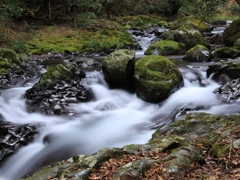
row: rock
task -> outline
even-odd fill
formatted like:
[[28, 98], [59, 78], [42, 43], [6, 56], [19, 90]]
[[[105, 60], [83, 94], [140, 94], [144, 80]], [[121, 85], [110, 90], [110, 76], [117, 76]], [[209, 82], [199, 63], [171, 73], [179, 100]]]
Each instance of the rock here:
[[102, 64], [102, 68], [104, 75], [105, 80], [112, 86], [115, 87], [133, 87], [133, 82], [134, 66], [135, 56], [135, 52], [131, 50], [122, 49], [114, 52], [110, 54], [104, 59]]
[[69, 64], [59, 64], [48, 68], [46, 73], [42, 74], [40, 80], [31, 88], [26, 91], [25, 96], [27, 100], [28, 110], [32, 112], [37, 111], [46, 114], [51, 114], [62, 115], [60, 114], [71, 115], [75, 113], [66, 109], [69, 103], [74, 103], [87, 101], [92, 98], [90, 94], [90, 90], [81, 84], [81, 79], [85, 77], [85, 73], [79, 68], [77, 64]]
[[[173, 175], [181, 174], [186, 169], [194, 162], [196, 163], [203, 164], [205, 163], [204, 157], [202, 155], [200, 150], [199, 152], [199, 149], [193, 146], [189, 145], [189, 146], [182, 147], [178, 149], [177, 149], [163, 159], [164, 162], [166, 162], [165, 165], [167, 172]], [[187, 157], [189, 158], [186, 158]]]
[[184, 60], [194, 62], [205, 62], [212, 61], [210, 60], [214, 57], [213, 56], [210, 50], [208, 49], [204, 46], [200, 45], [197, 45], [192, 48], [188, 50], [183, 58]]
[[172, 40], [178, 42], [184, 43], [186, 45], [186, 49], [189, 49], [199, 44], [200, 45], [202, 45], [206, 47], [209, 47], [209, 44], [203, 36], [199, 31], [189, 26], [182, 26], [177, 29], [172, 29], [163, 33], [160, 37], [165, 40]]
[[14, 50], [6, 48], [0, 48], [0, 76], [5, 74], [6, 73], [11, 72], [18, 69], [19, 71], [21, 63], [21, 62], [16, 53]]
[[212, 78], [218, 82], [224, 84], [228, 81], [230, 81], [234, 79], [240, 78], [240, 61], [238, 60], [231, 60], [227, 61], [223, 61], [219, 62], [209, 65], [209, 66], [207, 70], [207, 77], [210, 77], [208, 76], [213, 75], [213, 77]]
[[240, 38], [240, 19], [233, 21], [230, 25], [223, 33], [223, 41], [226, 46], [233, 46], [234, 42], [238, 39]]
[[236, 79], [235, 79], [231, 81], [226, 82], [224, 85], [216, 89], [214, 92], [215, 93], [226, 102], [240, 102], [240, 78]]
[[239, 50], [240, 50], [240, 38], [238, 38], [234, 43], [233, 45], [234, 47], [235, 48]]
[[138, 60], [135, 64], [135, 69], [134, 80], [136, 89], [136, 93], [138, 97], [148, 102], [157, 103], [166, 99], [171, 94], [183, 86], [183, 78], [181, 73], [179, 70], [170, 60], [163, 56], [153, 55], [149, 55], [151, 56], [146, 56]]
[[177, 42], [170, 40], [161, 40], [154, 43], [155, 44], [150, 45], [144, 53], [146, 55], [150, 55], [154, 54], [161, 55], [177, 55], [182, 54], [186, 52], [185, 47], [186, 46], [182, 43]]
[[113, 179], [131, 180], [139, 180], [139, 177], [145, 177], [145, 175], [147, 171], [150, 167], [150, 165], [156, 162], [157, 162], [157, 160], [149, 159], [145, 159], [141, 160], [137, 160], [132, 162], [130, 162], [118, 170], [116, 174], [114, 174]]
[[[193, 164], [200, 168], [205, 163], [216, 163], [215, 166], [221, 167], [218, 163], [220, 164], [226, 161], [220, 157], [228, 155], [231, 143], [235, 149], [239, 148], [239, 140], [235, 139], [239, 135], [240, 121], [240, 116], [236, 115], [222, 116], [213, 114], [199, 113], [189, 113], [185, 119], [176, 121], [171, 124], [167, 130], [158, 129], [154, 134], [150, 142], [144, 145], [128, 145], [122, 148], [105, 148], [91, 155], [76, 155], [66, 160], [61, 161], [45, 167], [41, 170], [28, 177], [22, 179], [30, 180], [51, 178], [52, 179], [80, 179], [84, 180], [91, 179], [123, 179], [127, 180], [138, 179], [146, 179], [157, 174], [166, 179], [179, 179], [180, 176], [188, 177], [189, 170], [192, 170]], [[219, 170], [225, 170], [225, 165], [224, 167]], [[207, 172], [211, 173], [211, 170]]]
[[0, 163], [2, 162], [11, 155], [15, 153], [19, 148], [26, 145], [34, 139], [34, 135], [38, 132], [36, 132], [36, 128], [32, 125], [26, 124], [21, 124], [23, 125], [16, 124], [9, 122], [4, 121], [0, 121]]
[[236, 48], [226, 47], [222, 47], [217, 49], [216, 49], [214, 53], [213, 54], [215, 57], [220, 58], [231, 58], [236, 54], [240, 52], [240, 50], [234, 49]]

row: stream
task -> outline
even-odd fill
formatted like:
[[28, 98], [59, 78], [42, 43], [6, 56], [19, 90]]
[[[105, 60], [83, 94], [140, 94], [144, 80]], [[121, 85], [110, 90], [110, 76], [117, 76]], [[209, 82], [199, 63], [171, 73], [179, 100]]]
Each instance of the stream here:
[[[177, 114], [175, 120], [181, 119], [185, 117], [187, 113], [194, 111], [222, 114], [231, 114], [239, 112], [239, 104], [225, 104], [212, 92], [221, 85], [206, 77], [206, 69], [210, 63], [192, 63], [183, 61], [181, 56], [170, 56], [169, 58], [178, 66], [184, 77], [184, 87], [173, 94], [166, 100], [158, 104], [147, 103], [136, 97], [136, 94], [118, 89], [110, 89], [104, 79], [101, 71], [94, 70], [87, 72], [85, 80], [94, 93], [94, 101], [76, 104], [72, 104], [69, 108], [77, 112], [77, 116], [49, 116], [37, 113], [29, 113], [26, 108], [25, 101], [23, 97], [25, 91], [33, 86], [37, 79], [30, 81], [23, 87], [18, 87], [0, 91], [0, 112], [6, 121], [21, 124], [38, 124], [38, 133], [33, 142], [22, 148], [8, 159], [0, 169], [0, 180], [12, 180], [32, 173], [43, 166], [63, 159], [67, 159], [76, 154], [83, 154], [88, 155], [106, 147], [122, 147], [128, 144], [140, 144], [147, 143], [155, 130], [154, 127], [162, 127], [171, 123], [173, 119], [167, 118], [174, 110], [187, 108], [188, 109]], [[143, 56], [144, 49], [148, 46], [153, 37], [151, 36], [141, 40], [143, 50], [136, 52], [136, 57]]]

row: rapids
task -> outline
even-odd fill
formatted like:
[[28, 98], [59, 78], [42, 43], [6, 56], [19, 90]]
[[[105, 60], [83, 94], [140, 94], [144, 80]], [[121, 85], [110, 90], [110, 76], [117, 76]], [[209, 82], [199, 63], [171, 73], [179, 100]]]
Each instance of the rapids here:
[[[102, 148], [109, 147], [122, 147], [128, 144], [140, 144], [147, 143], [154, 131], [153, 127], [162, 127], [172, 122], [173, 119], [165, 118], [175, 110], [180, 109], [189, 108], [186, 112], [177, 114], [176, 120], [183, 118], [188, 113], [192, 111], [197, 111], [221, 114], [231, 114], [239, 112], [239, 104], [226, 104], [220, 100], [213, 92], [219, 85], [210, 79], [206, 79], [206, 70], [209, 63], [193, 63], [185, 62], [179, 57], [168, 57], [178, 66], [184, 77], [184, 87], [173, 94], [166, 100], [158, 104], [153, 104], [145, 102], [137, 98], [136, 94], [118, 89], [110, 89], [104, 79], [101, 71], [91, 71], [86, 73], [85, 83], [91, 88], [94, 95], [94, 100], [84, 103], [72, 104], [69, 108], [77, 112], [77, 115], [71, 116], [49, 116], [37, 113], [29, 113], [26, 108], [25, 101], [23, 97], [25, 91], [33, 86], [36, 80], [29, 82], [22, 87], [18, 87], [0, 91], [0, 112], [5, 121], [23, 124], [27, 123], [34, 124], [38, 127], [38, 134], [33, 142], [26, 146], [21, 148], [18, 152], [10, 157], [3, 165], [0, 169], [0, 180], [12, 180], [32, 173], [45, 165], [68, 158], [76, 154], [91, 154]], [[143, 50], [148, 46], [153, 36], [142, 39]], [[142, 56], [144, 51], [137, 51], [136, 56]]]

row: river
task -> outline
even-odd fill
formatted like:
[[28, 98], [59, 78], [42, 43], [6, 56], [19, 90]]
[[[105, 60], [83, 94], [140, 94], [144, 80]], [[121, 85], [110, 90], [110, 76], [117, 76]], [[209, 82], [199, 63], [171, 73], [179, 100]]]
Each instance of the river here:
[[[23, 97], [25, 91], [33, 86], [36, 80], [29, 82], [23, 87], [18, 87], [0, 91], [0, 112], [6, 121], [22, 124], [28, 123], [33, 124], [40, 124], [38, 130], [39, 134], [35, 138], [34, 142], [20, 149], [17, 153], [10, 157], [0, 170], [0, 180], [12, 180], [33, 172], [37, 170], [41, 166], [68, 158], [76, 154], [91, 154], [105, 147], [122, 147], [128, 144], [140, 144], [147, 143], [154, 131], [151, 127], [168, 125], [173, 119], [163, 118], [171, 114], [174, 110], [192, 106], [187, 112], [196, 111], [221, 114], [231, 114], [239, 112], [239, 104], [225, 104], [212, 92], [220, 85], [210, 79], [206, 79], [206, 70], [209, 63], [193, 63], [185, 62], [178, 56], [169, 58], [178, 66], [184, 77], [184, 87], [173, 94], [166, 100], [159, 104], [153, 104], [145, 102], [136, 97], [136, 93], [130, 93], [126, 91], [118, 89], [110, 89], [104, 79], [101, 71], [94, 70], [87, 73], [85, 80], [92, 90], [94, 95], [94, 101], [84, 103], [74, 104], [69, 107], [77, 112], [77, 116], [49, 116], [37, 113], [29, 113], [26, 108], [25, 101]], [[143, 51], [137, 51], [135, 56], [142, 56]], [[175, 118], [180, 119], [184, 118], [185, 114], [181, 114]]]

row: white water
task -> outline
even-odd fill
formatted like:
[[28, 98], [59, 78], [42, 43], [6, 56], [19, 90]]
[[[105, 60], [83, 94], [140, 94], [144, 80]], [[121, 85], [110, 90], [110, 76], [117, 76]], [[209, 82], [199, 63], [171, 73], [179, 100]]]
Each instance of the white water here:
[[[25, 107], [25, 103], [22, 96], [29, 87], [15, 88], [2, 91], [0, 98], [0, 112], [6, 121], [22, 124], [26, 123], [41, 124], [43, 125], [39, 128], [40, 134], [36, 137], [34, 142], [22, 148], [6, 162], [0, 171], [0, 180], [11, 180], [15, 178], [20, 177], [31, 171], [36, 167], [59, 160], [68, 158], [73, 155], [78, 154], [91, 154], [104, 147], [121, 147], [127, 144], [133, 144], [146, 143], [151, 137], [153, 130], [147, 130], [147, 128], [157, 122], [152, 121], [160, 115], [172, 112], [175, 109], [188, 105], [203, 106], [207, 112], [218, 113], [228, 113], [223, 109], [233, 109], [233, 105], [222, 105], [221, 103], [213, 92], [219, 85], [208, 79], [209, 86], [201, 87], [196, 83], [192, 83], [185, 78], [185, 86], [175, 93], [170, 96], [162, 105], [158, 105], [144, 102], [137, 98], [135, 94], [131, 94], [122, 90], [112, 90], [108, 88], [106, 83], [98, 72], [93, 72], [88, 74], [88, 78], [87, 82], [94, 92], [95, 100], [90, 102], [72, 105], [71, 108], [80, 114], [76, 117], [70, 117], [48, 116], [36, 113], [28, 113]], [[171, 122], [161, 122], [167, 124]]]

